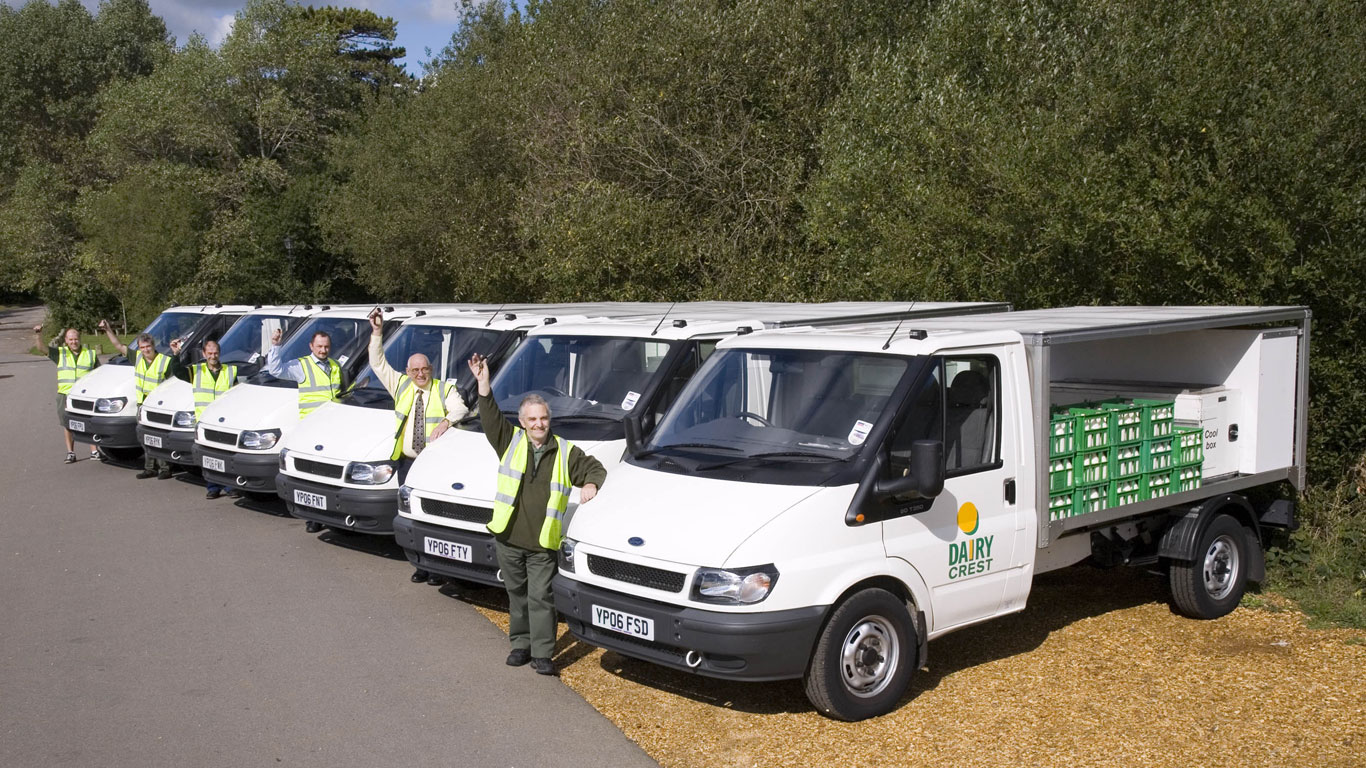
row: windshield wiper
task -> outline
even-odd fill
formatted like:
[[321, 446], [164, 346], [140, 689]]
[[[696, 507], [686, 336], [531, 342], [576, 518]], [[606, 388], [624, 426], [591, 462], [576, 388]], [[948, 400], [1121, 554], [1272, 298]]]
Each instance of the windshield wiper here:
[[836, 457], [818, 453], [803, 451], [774, 451], [747, 455], [712, 464], [696, 467], [699, 471], [716, 469], [751, 460], [762, 460], [786, 457], [822, 459], [820, 460], [841, 462], [848, 461], [853, 456]]
[[553, 417], [552, 422], [577, 421], [596, 421], [619, 422], [618, 418], [609, 415], [591, 414], [573, 414]]
[[662, 445], [642, 451], [634, 457], [641, 458], [657, 454], [668, 449], [679, 448], [700, 448], [733, 451], [740, 451], [741, 449], [731, 446], [720, 445], [711, 443], [676, 443], [672, 444]]

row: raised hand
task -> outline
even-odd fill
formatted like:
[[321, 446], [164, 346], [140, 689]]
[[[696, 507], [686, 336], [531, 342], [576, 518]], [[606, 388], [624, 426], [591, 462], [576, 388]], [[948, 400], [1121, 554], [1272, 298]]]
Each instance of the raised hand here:
[[271, 337], [271, 341], [272, 345], [278, 345], [281, 343], [283, 334], [282, 329], [276, 328], [272, 333]]
[[382, 332], [383, 312], [379, 307], [375, 307], [368, 316], [371, 328], [372, 335], [380, 335]]

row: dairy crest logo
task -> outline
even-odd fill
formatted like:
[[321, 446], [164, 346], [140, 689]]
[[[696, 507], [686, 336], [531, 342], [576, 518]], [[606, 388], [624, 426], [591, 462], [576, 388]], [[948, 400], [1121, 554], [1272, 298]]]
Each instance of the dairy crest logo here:
[[990, 570], [992, 562], [991, 550], [994, 536], [975, 536], [980, 526], [980, 515], [975, 505], [970, 502], [966, 502], [960, 506], [957, 515], [957, 527], [969, 538], [949, 543], [948, 560], [948, 578], [951, 580], [984, 573]]

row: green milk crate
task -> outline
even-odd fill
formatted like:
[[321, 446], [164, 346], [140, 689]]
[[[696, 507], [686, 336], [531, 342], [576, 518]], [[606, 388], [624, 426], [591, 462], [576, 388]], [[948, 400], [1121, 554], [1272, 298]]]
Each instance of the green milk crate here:
[[1174, 431], [1174, 466], [1198, 465], [1203, 463], [1203, 431], [1201, 427], [1195, 427], [1175, 426]]
[[1077, 456], [1069, 455], [1050, 458], [1049, 482], [1050, 492], [1056, 492], [1069, 491], [1075, 487], [1075, 480], [1074, 469]]
[[1202, 466], [1197, 464], [1176, 467], [1172, 472], [1172, 478], [1173, 492], [1182, 492], [1194, 490], [1200, 488], [1202, 483]]
[[1100, 511], [1109, 507], [1111, 498], [1111, 483], [1103, 483], [1080, 487], [1074, 491], [1075, 498], [1074, 509], [1074, 515], [1083, 515]]
[[1163, 471], [1169, 471], [1175, 464], [1175, 436], [1148, 439], [1142, 443], [1142, 472], [1149, 473]]
[[1171, 494], [1174, 481], [1172, 469], [1159, 470], [1161, 471], [1146, 472], [1141, 476], [1142, 488], [1142, 498], [1146, 500], [1165, 497]]
[[1076, 435], [1077, 421], [1075, 416], [1071, 414], [1069, 409], [1062, 409], [1053, 411], [1050, 417], [1049, 452], [1050, 457], [1070, 456], [1076, 453], [1077, 449]]
[[1143, 439], [1150, 439], [1167, 437], [1173, 434], [1175, 407], [1174, 400], [1157, 400], [1136, 398], [1131, 401], [1132, 405], [1142, 410]]
[[1110, 450], [1110, 479], [1115, 479], [1123, 477], [1136, 476], [1142, 473], [1143, 443], [1131, 443], [1114, 446]]
[[1117, 479], [1110, 484], [1110, 506], [1116, 507], [1134, 503], [1143, 500], [1142, 488], [1143, 484], [1141, 475]]
[[1099, 450], [1087, 451], [1077, 454], [1074, 466], [1074, 480], [1076, 485], [1090, 485], [1108, 482], [1111, 477], [1110, 473], [1111, 465], [1111, 453], [1109, 448]]
[[1114, 445], [1138, 442], [1144, 438], [1143, 430], [1144, 409], [1125, 400], [1109, 400], [1098, 404], [1101, 409], [1111, 413], [1110, 430], [1111, 428], [1110, 444]]
[[1049, 494], [1049, 521], [1055, 521], [1071, 517], [1075, 512], [1075, 490], [1068, 490]]
[[1069, 410], [1076, 418], [1076, 444], [1078, 452], [1093, 451], [1107, 448], [1114, 444], [1113, 435], [1113, 413], [1100, 408], [1086, 407], [1074, 407]]

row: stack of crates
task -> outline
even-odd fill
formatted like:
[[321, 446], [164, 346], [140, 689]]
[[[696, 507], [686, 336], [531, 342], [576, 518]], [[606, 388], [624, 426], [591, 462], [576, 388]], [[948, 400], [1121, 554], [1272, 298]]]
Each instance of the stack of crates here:
[[1174, 401], [1135, 398], [1107, 400], [1053, 408], [1050, 423], [1049, 446], [1049, 520], [1058, 520], [1200, 487], [1203, 444], [1199, 428], [1178, 427], [1174, 421]]

